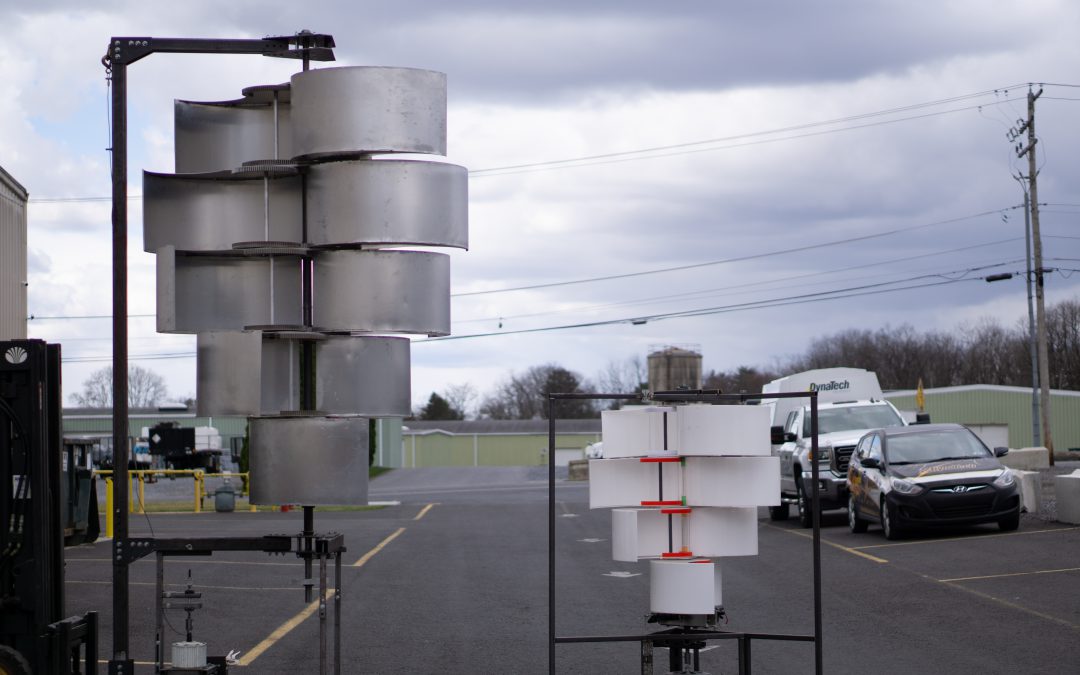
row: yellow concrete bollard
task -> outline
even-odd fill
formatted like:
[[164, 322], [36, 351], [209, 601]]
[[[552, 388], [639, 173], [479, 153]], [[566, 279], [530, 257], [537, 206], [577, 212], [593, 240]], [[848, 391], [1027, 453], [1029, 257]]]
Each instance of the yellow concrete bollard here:
[[139, 508], [138, 513], [145, 514], [145, 477], [141, 471], [138, 475], [138, 498]]
[[194, 513], [201, 513], [202, 509], [203, 489], [203, 473], [200, 471], [195, 471], [194, 474], [195, 492], [194, 509]]
[[114, 505], [113, 477], [105, 477], [106, 483], [106, 511], [105, 534], [106, 538], [112, 539], [114, 530], [114, 515], [113, 511]]

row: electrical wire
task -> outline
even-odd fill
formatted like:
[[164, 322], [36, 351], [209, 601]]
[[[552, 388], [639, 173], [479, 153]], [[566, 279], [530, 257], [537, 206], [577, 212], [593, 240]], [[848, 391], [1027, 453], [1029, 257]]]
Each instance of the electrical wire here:
[[[494, 173], [581, 163], [595, 160], [618, 159], [644, 154], [669, 151], [748, 139], [828, 126], [895, 114], [969, 100], [1024, 86], [1018, 83], [1009, 87], [995, 89], [876, 111], [851, 115], [822, 121], [804, 123], [767, 130], [681, 143], [656, 146], [626, 151], [589, 155], [572, 158], [503, 166], [471, 171], [469, 175], [481, 175]], [[824, 132], [829, 133], [863, 127], [855, 126]], [[920, 117], [916, 116], [895, 121], [903, 121]], [[980, 106], [973, 106], [962, 110], [969, 110]], [[795, 136], [782, 139], [799, 138], [803, 136]]]
[[[924, 114], [803, 134], [796, 134], [773, 139], [762, 139], [761, 137], [832, 126], [971, 100], [988, 95], [1007, 95], [1010, 90], [1032, 85], [1034, 83], [1018, 83], [1013, 85], [919, 103], [813, 122], [809, 122], [742, 134], [607, 153], [601, 153], [577, 157], [478, 169], [469, 172], [470, 177], [479, 177], [583, 166], [646, 159], [740, 147], [796, 139], [926, 118], [977, 109], [981, 112], [983, 107], [1001, 105], [1017, 99], [1006, 98], [987, 103]], [[53, 197], [31, 198], [30, 203], [68, 203], [110, 201], [111, 197]], [[107, 122], [111, 140], [111, 108], [107, 107]], [[1044, 84], [1040, 86], [1076, 87], [1080, 85], [1056, 84]], [[142, 195], [129, 195], [128, 200], [140, 200]], [[747, 139], [760, 139], [744, 143], [733, 143]], [[720, 144], [729, 144], [717, 147], [701, 147]], [[111, 78], [107, 77], [107, 83], [111, 88]], [[1058, 97], [1046, 97], [1054, 101]]]
[[[756, 281], [703, 290], [656, 296], [634, 300], [608, 303], [568, 309], [512, 315], [503, 315], [452, 321], [453, 326], [471, 323], [478, 323], [563, 314], [574, 312], [594, 311], [613, 307], [642, 304], [665, 300], [689, 299], [693, 296], [708, 296], [714, 294], [721, 294], [725, 291], [806, 279], [840, 273], [937, 256], [1007, 243], [1022, 241], [1022, 237], [1006, 239], [922, 254], [860, 264], [847, 267], [787, 276], [761, 281]], [[883, 275], [872, 275], [864, 278], [874, 278]], [[777, 286], [775, 290], [791, 286]]]
[[[423, 343], [518, 334], [556, 331], [619, 324], [641, 325], [646, 323], [677, 318], [686, 318], [754, 309], [768, 308], [879, 294], [921, 289], [969, 281], [981, 280], [986, 277], [971, 277], [973, 278], [950, 279], [924, 284], [894, 288], [875, 288], [878, 284], [802, 295], [677, 312], [578, 323], [574, 324], [472, 334], [443, 336], [414, 340], [413, 343]], [[900, 283], [907, 280], [899, 280], [891, 283]]]
[[630, 278], [700, 268], [764, 258], [837, 246], [843, 244], [865, 241], [928, 228], [952, 224], [1022, 208], [1022, 205], [1007, 207], [949, 219], [907, 227], [888, 230], [872, 234], [759, 253], [686, 265], [612, 275], [593, 277], [574, 280], [457, 293], [451, 294], [452, 298], [467, 297], [528, 290], [532, 290]]

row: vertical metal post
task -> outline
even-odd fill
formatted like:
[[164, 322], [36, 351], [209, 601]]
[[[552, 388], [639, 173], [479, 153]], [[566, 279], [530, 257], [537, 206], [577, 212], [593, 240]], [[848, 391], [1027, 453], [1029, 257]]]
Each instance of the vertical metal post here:
[[653, 662], [653, 641], [649, 639], [645, 639], [641, 641], [641, 671], [642, 675], [653, 675], [654, 671]]
[[678, 673], [683, 671], [684, 665], [684, 652], [685, 648], [684, 643], [678, 643], [672, 642], [668, 644], [669, 665], [668, 668], [671, 673]]
[[548, 401], [548, 424], [549, 428], [548, 449], [548, 481], [549, 485], [548, 522], [548, 611], [549, 644], [548, 646], [549, 670], [550, 675], [555, 675], [555, 605], [556, 601], [555, 596], [555, 468], [553, 459], [555, 450], [555, 399], [549, 394]]
[[113, 559], [113, 650], [109, 673], [131, 673], [134, 665], [129, 658], [129, 574], [126, 550], [129, 534], [128, 504], [129, 500], [128, 475], [129, 448], [128, 443], [128, 409], [127, 236], [127, 167], [126, 60], [120, 40], [110, 44], [112, 98], [111, 102], [112, 122], [112, 269], [113, 397], [113, 452], [115, 480]]
[[341, 572], [342, 568], [341, 557], [341, 552], [339, 549], [335, 554], [335, 585], [334, 608], [334, 675], [340, 675], [341, 671], [341, 611], [342, 585]]
[[325, 553], [320, 551], [319, 558], [320, 562], [319, 607], [319, 671], [320, 675], [327, 675], [327, 637], [326, 633], [327, 613], [326, 601], [327, 591], [327, 562]]
[[813, 587], [814, 619], [815, 671], [816, 675], [821, 675], [823, 671], [822, 621], [821, 608], [821, 575], [820, 552], [821, 548], [820, 525], [819, 481], [818, 409], [817, 392], [811, 391], [810, 396], [811, 420], [811, 450], [813, 459], [810, 463], [812, 468], [812, 503], [811, 501], [813, 532]]
[[742, 636], [738, 638], [738, 655], [739, 671], [740, 675], [750, 675], [752, 667], [751, 662], [751, 639], [747, 636]]
[[313, 600], [312, 595], [312, 586], [311, 582], [313, 569], [312, 556], [312, 539], [314, 535], [313, 515], [314, 507], [310, 506], [303, 506], [302, 555], [303, 556], [305, 573], [304, 583], [305, 593], [305, 602], [309, 603]]
[[97, 675], [98, 671], [98, 638], [99, 634], [98, 615], [97, 611], [90, 611], [85, 614], [87, 624], [86, 633], [85, 656], [85, 671], [86, 675]]
[[163, 608], [164, 586], [164, 554], [159, 551], [156, 555], [156, 570], [155, 623], [156, 630], [155, 645], [155, 673], [160, 673], [164, 666], [164, 612]]

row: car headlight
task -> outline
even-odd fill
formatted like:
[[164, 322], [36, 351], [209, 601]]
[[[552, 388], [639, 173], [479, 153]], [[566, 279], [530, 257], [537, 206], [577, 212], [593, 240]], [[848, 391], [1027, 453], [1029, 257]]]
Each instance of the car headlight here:
[[[818, 462], [828, 462], [831, 458], [831, 446], [825, 445], [819, 445], [818, 450]], [[813, 462], [814, 459], [814, 454], [811, 449], [808, 453], [808, 459]]]
[[993, 484], [998, 487], [1008, 487], [1014, 485], [1016, 481], [1014, 475], [1011, 470], [1005, 469], [998, 477], [994, 479]]
[[898, 478], [891, 479], [891, 488], [900, 494], [909, 495], [915, 495], [921, 493], [924, 488], [917, 484], [909, 480]]

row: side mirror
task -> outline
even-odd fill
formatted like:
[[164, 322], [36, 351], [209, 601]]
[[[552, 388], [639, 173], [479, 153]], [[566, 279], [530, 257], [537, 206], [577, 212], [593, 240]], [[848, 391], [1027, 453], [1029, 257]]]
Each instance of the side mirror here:
[[915, 424], [931, 424], [930, 414], [925, 412], [921, 412], [916, 414], [916, 419]]
[[871, 468], [880, 470], [882, 465], [879, 459], [875, 457], [866, 457], [859, 460], [859, 462], [863, 468]]
[[771, 441], [772, 445], [778, 445], [786, 442], [786, 435], [782, 426], [778, 425], [770, 427]]
[[1007, 455], [1009, 451], [1009, 447], [994, 447], [994, 455], [999, 458]]

